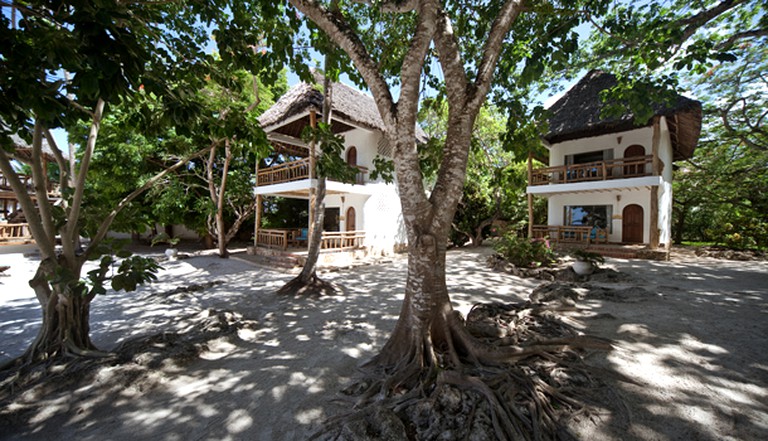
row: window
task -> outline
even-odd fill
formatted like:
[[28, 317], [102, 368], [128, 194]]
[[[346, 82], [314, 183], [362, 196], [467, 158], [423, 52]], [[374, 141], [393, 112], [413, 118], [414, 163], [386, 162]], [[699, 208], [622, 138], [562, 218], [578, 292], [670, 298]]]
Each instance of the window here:
[[612, 205], [592, 205], [590, 206], [565, 206], [565, 225], [572, 226], [594, 226], [611, 231]]

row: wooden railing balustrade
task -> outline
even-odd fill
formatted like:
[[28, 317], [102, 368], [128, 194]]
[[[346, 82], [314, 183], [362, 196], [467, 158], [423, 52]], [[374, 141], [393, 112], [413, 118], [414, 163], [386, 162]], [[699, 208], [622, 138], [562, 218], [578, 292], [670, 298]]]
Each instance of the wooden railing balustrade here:
[[32, 237], [29, 227], [28, 223], [21, 223], [19, 224], [0, 224], [0, 241], [6, 241], [24, 239], [31, 239]]
[[[265, 168], [259, 170], [257, 182], [259, 186], [272, 185], [300, 180], [309, 179], [310, 173], [309, 158], [303, 158], [303, 159]], [[355, 184], [360, 185], [364, 185], [366, 181], [366, 176], [368, 172], [368, 168], [361, 166], [354, 166], [359, 170], [355, 177]]]
[[265, 168], [258, 171], [257, 186], [271, 185], [301, 180], [309, 178], [310, 164], [309, 158], [303, 158], [303, 159]]
[[[32, 183], [32, 177], [28, 175], [19, 175], [19, 179], [20, 179], [24, 187], [30, 192], [35, 191]], [[13, 191], [9, 181], [4, 175], [0, 173], [0, 189], [9, 191]]]
[[341, 250], [362, 248], [365, 238], [365, 231], [346, 231], [344, 232], [323, 232], [321, 242], [321, 249], [337, 249]]
[[532, 229], [534, 239], [548, 239], [554, 242], [568, 242], [591, 243], [606, 243], [608, 239], [608, 232], [606, 229], [589, 226], [560, 226], [534, 225]]
[[539, 168], [532, 171], [529, 185], [534, 186], [538, 185], [559, 184], [616, 179], [621, 179], [652, 175], [647, 169], [652, 162], [653, 155], [642, 156], [616, 159], [596, 162]]
[[[259, 229], [257, 236], [257, 245], [270, 248], [286, 250], [290, 246], [297, 246], [306, 245], [305, 240], [300, 240], [302, 229], [291, 228], [289, 229]], [[341, 250], [361, 248], [363, 246], [365, 238], [365, 231], [351, 231], [347, 232], [323, 232], [321, 240], [321, 249], [326, 250]]]

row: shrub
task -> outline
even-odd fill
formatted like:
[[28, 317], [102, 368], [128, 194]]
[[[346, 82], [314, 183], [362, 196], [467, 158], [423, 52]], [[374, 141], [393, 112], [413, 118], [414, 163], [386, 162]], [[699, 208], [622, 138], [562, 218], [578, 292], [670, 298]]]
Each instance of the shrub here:
[[515, 232], [508, 232], [502, 236], [494, 246], [495, 251], [512, 264], [518, 267], [531, 267], [550, 266], [557, 261], [556, 255], [550, 246], [549, 241], [545, 239], [531, 239], [518, 237]]

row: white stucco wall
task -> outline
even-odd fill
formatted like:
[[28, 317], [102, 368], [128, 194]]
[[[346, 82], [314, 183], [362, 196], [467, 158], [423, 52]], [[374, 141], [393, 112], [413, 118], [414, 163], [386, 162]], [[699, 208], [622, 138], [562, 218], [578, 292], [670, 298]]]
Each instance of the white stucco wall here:
[[345, 219], [340, 221], [340, 231], [346, 231], [347, 223], [346, 214], [349, 207], [355, 207], [356, 223], [356, 230], [362, 230], [366, 232], [365, 245], [373, 255], [387, 255], [392, 253], [400, 246], [406, 243], [405, 232], [399, 199], [395, 186], [382, 183], [367, 184], [370, 188], [370, 195], [356, 194], [335, 194], [326, 196], [326, 208], [339, 208], [341, 216]]
[[357, 165], [365, 167], [371, 170], [373, 167], [373, 161], [377, 152], [378, 141], [381, 135], [376, 132], [372, 132], [364, 129], [357, 128], [345, 133], [344, 132], [345, 142], [345, 150], [341, 156], [346, 159], [347, 152], [351, 146], [355, 146], [357, 150]]

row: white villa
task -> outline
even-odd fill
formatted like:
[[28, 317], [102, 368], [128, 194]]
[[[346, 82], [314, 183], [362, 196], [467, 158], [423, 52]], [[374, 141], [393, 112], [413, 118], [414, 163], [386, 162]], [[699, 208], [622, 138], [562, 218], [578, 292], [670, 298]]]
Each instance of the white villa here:
[[[383, 136], [383, 123], [372, 97], [340, 83], [333, 83], [331, 125], [334, 133], [343, 135], [345, 142], [344, 160], [359, 169], [355, 184], [327, 180], [321, 262], [336, 261], [340, 255], [357, 256], [361, 254], [387, 255], [405, 245], [406, 238], [396, 184], [370, 179], [369, 172], [377, 155], [383, 158], [391, 158], [391, 149]], [[276, 197], [303, 199], [308, 202], [309, 224], [295, 224], [292, 228], [269, 229], [260, 228], [261, 220], [257, 214], [254, 253], [262, 255], [299, 254], [307, 249], [308, 230], [314, 216], [309, 201], [317, 185], [314, 173], [316, 152], [301, 139], [302, 130], [322, 115], [323, 95], [314, 85], [299, 83], [291, 89], [258, 119], [275, 149], [268, 166], [257, 170], [258, 179], [254, 192], [262, 208], [263, 198]]]
[[611, 119], [602, 118], [600, 114], [603, 106], [598, 93], [615, 85], [615, 76], [593, 69], [551, 107], [550, 132], [545, 136], [544, 143], [548, 151], [549, 167], [533, 170], [530, 157], [527, 190], [530, 208], [534, 196], [548, 199], [547, 225], [537, 225], [529, 207], [529, 237], [548, 238], [553, 241], [595, 247], [599, 244], [633, 244], [652, 255], [659, 252], [666, 256], [671, 244], [673, 162], [689, 158], [697, 145], [701, 127], [701, 103], [681, 96], [671, 106], [656, 106], [656, 115], [639, 128], [631, 114]]

